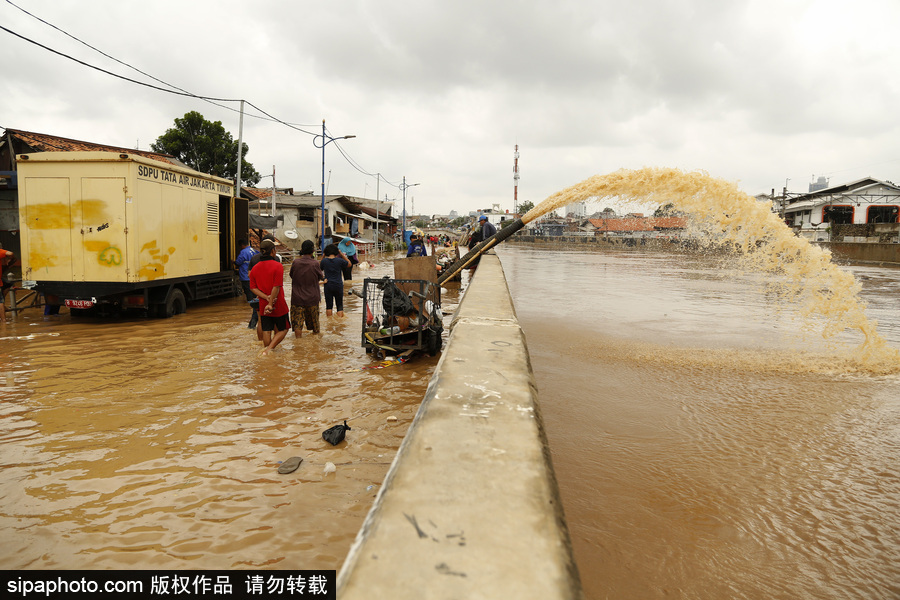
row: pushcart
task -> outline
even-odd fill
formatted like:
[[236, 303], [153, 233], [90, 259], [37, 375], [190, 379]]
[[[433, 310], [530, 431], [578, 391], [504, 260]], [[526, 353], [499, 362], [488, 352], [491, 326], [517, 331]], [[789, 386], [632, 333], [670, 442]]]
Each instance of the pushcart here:
[[363, 301], [362, 344], [367, 350], [380, 357], [416, 350], [424, 350], [434, 357], [442, 347], [443, 318], [440, 308], [440, 285], [423, 280], [403, 279], [393, 279], [386, 276], [378, 279], [368, 278], [364, 280], [362, 297]]

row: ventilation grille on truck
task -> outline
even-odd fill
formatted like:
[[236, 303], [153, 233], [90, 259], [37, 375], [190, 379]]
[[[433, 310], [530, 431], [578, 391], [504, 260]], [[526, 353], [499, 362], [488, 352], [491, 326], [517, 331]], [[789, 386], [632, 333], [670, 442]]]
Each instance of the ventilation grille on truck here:
[[214, 202], [207, 202], [207, 232], [218, 233], [219, 211], [218, 203]]

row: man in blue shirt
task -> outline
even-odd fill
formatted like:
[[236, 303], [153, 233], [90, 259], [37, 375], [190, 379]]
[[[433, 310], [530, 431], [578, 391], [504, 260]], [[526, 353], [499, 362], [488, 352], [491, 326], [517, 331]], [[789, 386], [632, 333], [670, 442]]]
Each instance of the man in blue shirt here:
[[496, 234], [497, 231], [495, 226], [489, 221], [486, 215], [482, 214], [479, 218], [479, 222], [481, 223], [481, 237], [482, 241], [487, 239]]
[[410, 240], [410, 244], [408, 248], [407, 257], [416, 256], [427, 256], [426, 248], [422, 239], [419, 235], [413, 234]]
[[[238, 273], [242, 288], [249, 303], [257, 299], [251, 291], [249, 283], [249, 271], [251, 258], [257, 253], [249, 244], [246, 239], [241, 239], [237, 242], [242, 248], [234, 262], [234, 266], [238, 269]], [[254, 309], [247, 327], [251, 329], [256, 329], [258, 316], [257, 311]]]

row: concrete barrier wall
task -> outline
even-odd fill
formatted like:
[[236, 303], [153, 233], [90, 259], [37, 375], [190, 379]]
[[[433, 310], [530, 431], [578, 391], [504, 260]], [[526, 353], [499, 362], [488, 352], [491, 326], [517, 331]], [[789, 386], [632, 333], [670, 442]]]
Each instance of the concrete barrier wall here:
[[[584, 236], [534, 236], [520, 233], [511, 237], [504, 243], [511, 244], [523, 244], [541, 248], [582, 251], [586, 249], [600, 251], [612, 248], [618, 249], [691, 251], [689, 244], [662, 238], [646, 238], [640, 239], [592, 237]], [[900, 244], [892, 243], [829, 242], [810, 242], [829, 250], [837, 261], [890, 265], [900, 265]]]
[[831, 251], [834, 258], [838, 260], [843, 260], [855, 262], [895, 265], [900, 264], [900, 244], [880, 243], [827, 242], [818, 243], [816, 244]]
[[423, 598], [549, 600], [582, 597], [536, 397], [536, 388], [524, 339], [497, 255], [485, 254], [454, 316], [449, 340], [429, 385], [426, 395], [338, 577], [338, 599], [347, 600], [382, 598], [419, 600]]

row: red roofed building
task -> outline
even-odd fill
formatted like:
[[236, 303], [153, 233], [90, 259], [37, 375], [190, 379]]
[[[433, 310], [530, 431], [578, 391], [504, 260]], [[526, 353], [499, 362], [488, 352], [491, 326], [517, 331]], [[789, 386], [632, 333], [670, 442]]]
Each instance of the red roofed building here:
[[647, 218], [627, 218], [605, 219], [589, 219], [589, 223], [594, 227], [596, 235], [633, 233], [640, 232], [650, 232], [680, 230], [686, 227], [687, 219], [683, 217], [651, 217]]

